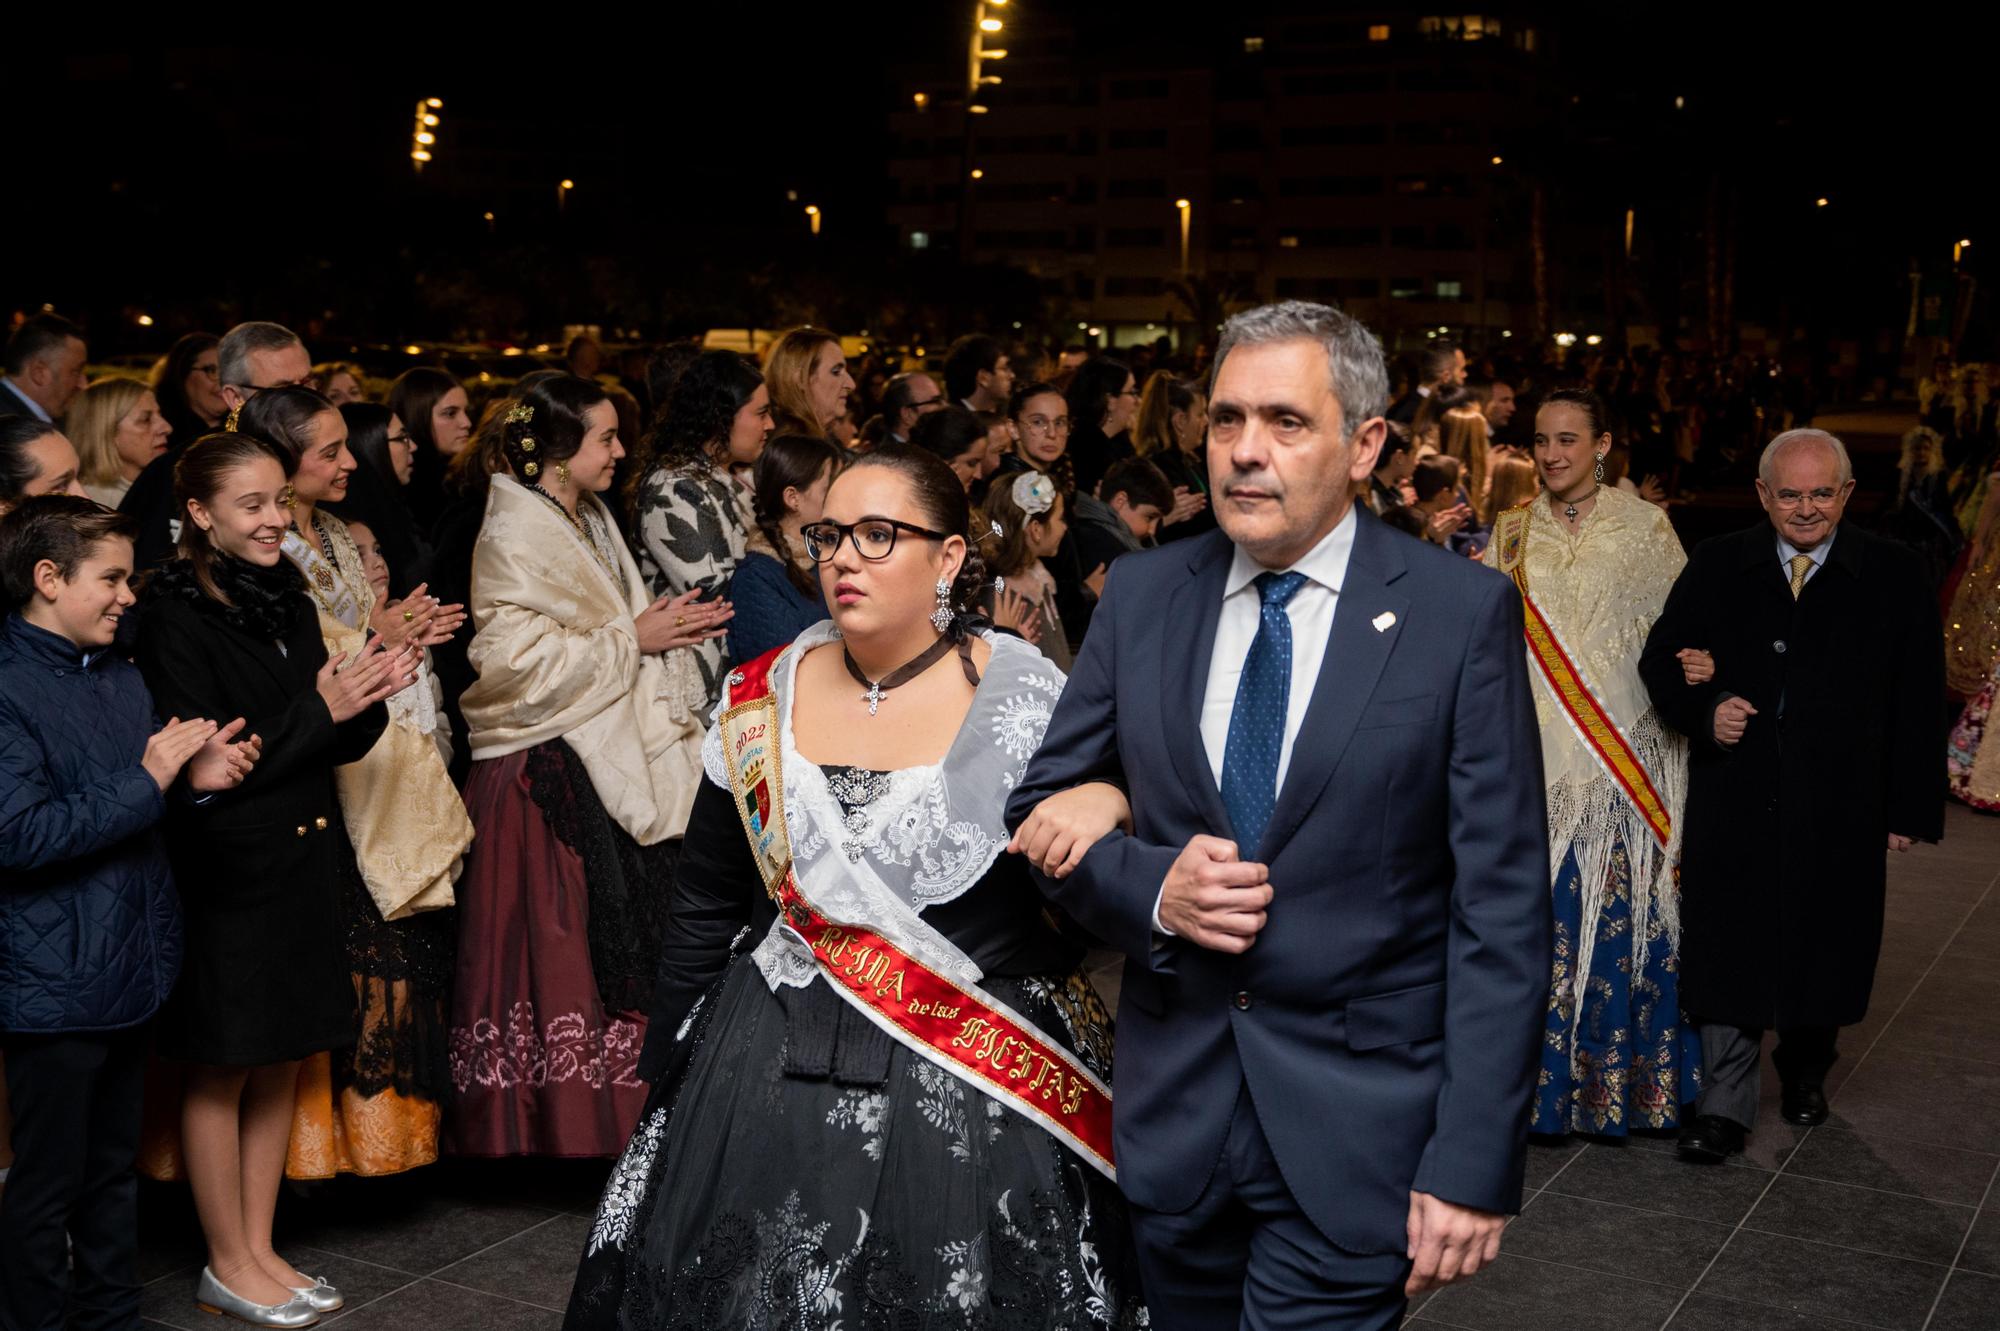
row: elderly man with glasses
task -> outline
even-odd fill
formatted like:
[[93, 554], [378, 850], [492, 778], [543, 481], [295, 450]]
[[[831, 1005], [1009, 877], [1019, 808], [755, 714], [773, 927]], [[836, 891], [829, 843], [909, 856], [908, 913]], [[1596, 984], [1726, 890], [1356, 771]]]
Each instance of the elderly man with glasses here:
[[1695, 1119], [1680, 1137], [1683, 1157], [1713, 1164], [1740, 1150], [1758, 1120], [1760, 1059], [1764, 1032], [1776, 1030], [1783, 1122], [1813, 1127], [1828, 1116], [1824, 1080], [1835, 1059], [1838, 1027], [1861, 1022], [1867, 1010], [1882, 934], [1887, 854], [1943, 836], [1942, 638], [1935, 603], [1914, 553], [1841, 519], [1855, 484], [1843, 443], [1823, 430], [1797, 429], [1776, 436], [1763, 453], [1756, 490], [1769, 522], [1696, 548], [1647, 640], [1640, 671], [1660, 717], [1689, 737], [1691, 752], [1682, 841], [1681, 957], [1683, 1005], [1701, 1030], [1706, 1071]]

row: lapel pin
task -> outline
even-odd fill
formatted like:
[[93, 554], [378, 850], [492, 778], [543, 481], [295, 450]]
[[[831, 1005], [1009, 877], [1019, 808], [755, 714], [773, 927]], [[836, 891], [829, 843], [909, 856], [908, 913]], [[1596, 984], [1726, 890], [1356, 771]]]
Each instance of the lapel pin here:
[[1386, 611], [1373, 618], [1372, 625], [1378, 633], [1385, 632], [1396, 624], [1397, 618], [1394, 612]]

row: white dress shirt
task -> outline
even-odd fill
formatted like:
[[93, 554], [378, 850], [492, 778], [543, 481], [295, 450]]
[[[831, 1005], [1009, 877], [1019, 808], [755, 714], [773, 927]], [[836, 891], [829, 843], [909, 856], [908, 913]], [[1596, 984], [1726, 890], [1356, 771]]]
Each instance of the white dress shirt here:
[[1812, 561], [1806, 572], [1806, 581], [1810, 582], [1824, 565], [1837, 533], [1837, 529], [1811, 550], [1800, 550], [1780, 535], [1777, 542], [1781, 568], [1788, 586], [1791, 579], [1791, 560], [1799, 554], [1806, 554]]
[[[1322, 668], [1340, 591], [1350, 560], [1358, 520], [1352, 507], [1332, 531], [1296, 563], [1283, 570], [1267, 570], [1237, 547], [1226, 579], [1202, 709], [1200, 731], [1212, 774], [1220, 788], [1231, 718], [1242, 671], [1261, 622], [1261, 596], [1253, 582], [1262, 572], [1300, 572], [1308, 578], [1285, 606], [1292, 628], [1291, 664], [1285, 725], [1274, 790], [1282, 790], [1299, 731]], [[1163, 884], [1153, 912], [1154, 931], [1165, 937], [1176, 936], [1160, 919]], [[1255, 847], [1238, 847], [1245, 858], [1255, 853]]]
[[1199, 726], [1213, 776], [1220, 787], [1232, 713], [1242, 671], [1260, 624], [1261, 598], [1253, 580], [1264, 572], [1299, 572], [1308, 578], [1285, 607], [1292, 627], [1291, 666], [1284, 735], [1277, 770], [1277, 786], [1282, 789], [1300, 727], [1318, 679], [1333, 624], [1339, 592], [1350, 561], [1358, 520], [1352, 507], [1331, 532], [1297, 562], [1283, 570], [1266, 570], [1237, 547], [1225, 584]]

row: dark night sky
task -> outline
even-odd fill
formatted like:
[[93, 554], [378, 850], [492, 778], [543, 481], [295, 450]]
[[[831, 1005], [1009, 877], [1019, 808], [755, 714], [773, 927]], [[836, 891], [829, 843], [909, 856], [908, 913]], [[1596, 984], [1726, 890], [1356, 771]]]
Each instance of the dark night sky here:
[[[918, 0], [890, 5], [713, 8], [700, 24], [678, 6], [620, 26], [525, 25], [502, 41], [445, 24], [436, 44], [347, 24], [278, 46], [195, 48], [184, 31], [161, 41], [98, 41], [74, 24], [60, 31], [65, 53], [24, 74], [19, 42], [9, 71], [13, 105], [46, 108], [63, 132], [15, 134], [0, 308], [54, 303], [108, 326], [136, 307], [202, 323], [250, 312], [304, 320], [307, 309], [262, 309], [274, 287], [397, 337], [454, 300], [493, 299], [494, 272], [550, 287], [524, 317], [593, 317], [620, 283], [705, 282], [725, 301], [746, 272], [798, 255], [796, 190], [826, 208], [830, 265], [866, 263], [880, 243], [883, 112], [902, 97], [896, 71], [930, 61], [946, 79], [959, 61], [970, 4]], [[1991, 18], [1918, 29], [1886, 6], [1849, 19], [1828, 8], [1735, 6], [1562, 7], [1561, 78], [1589, 102], [1606, 137], [1587, 149], [1611, 190], [1665, 195], [1714, 168], [1740, 185], [1745, 258], [1765, 276], [1837, 300], [1844, 275], [1904, 270], [1912, 252], [1932, 257], [1959, 232], [1975, 238], [1975, 263], [2000, 247], [1989, 183]], [[1244, 4], [1176, 20], [1163, 7], [1015, 1], [1012, 23], [1058, 7], [1079, 16], [1089, 48], [1138, 60], [1230, 44], [1275, 5]], [[416, 181], [406, 161], [413, 100], [428, 93], [445, 98], [447, 125], [438, 166]], [[639, 256], [635, 273], [594, 267], [582, 251]], [[554, 181], [577, 178], [569, 216], [557, 230]], [[407, 295], [419, 275], [437, 285], [425, 304]], [[463, 172], [470, 163], [488, 167], [476, 189]], [[485, 206], [501, 215], [491, 232], [478, 217]]]

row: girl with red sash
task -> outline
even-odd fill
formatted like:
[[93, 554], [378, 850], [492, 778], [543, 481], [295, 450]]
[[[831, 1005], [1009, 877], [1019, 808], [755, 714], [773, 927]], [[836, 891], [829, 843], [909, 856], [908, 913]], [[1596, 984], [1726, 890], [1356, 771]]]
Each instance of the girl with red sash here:
[[1682, 1020], [1678, 995], [1678, 827], [1686, 790], [1686, 743], [1657, 717], [1637, 669], [1642, 647], [1686, 558], [1663, 509], [1603, 483], [1601, 457], [1612, 443], [1602, 403], [1592, 391], [1564, 389], [1549, 393], [1536, 412], [1534, 455], [1544, 492], [1498, 516], [1484, 562], [1513, 577], [1523, 597], [1528, 657], [1542, 739], [1556, 936], [1544, 1051], [1531, 1132], [1623, 1136], [1631, 1129], [1673, 1129], [1698, 1090], [1699, 1039]]
[[[1003, 824], [1003, 801], [1040, 741], [1064, 679], [1033, 647], [964, 625], [984, 576], [965, 539], [969, 514], [962, 485], [940, 461], [909, 449], [864, 454], [832, 484], [822, 519], [802, 532], [833, 616], [786, 648], [732, 671], [708, 739], [674, 890], [641, 1074], [655, 1087], [597, 1213], [568, 1313], [569, 1328], [988, 1325], [1063, 1328], [1144, 1326], [1127, 1223], [1109, 1157], [1111, 1022], [1079, 965], [1083, 949], [1056, 929]], [[1114, 792], [1092, 811], [1083, 845], [1130, 814]]]

